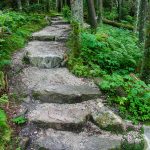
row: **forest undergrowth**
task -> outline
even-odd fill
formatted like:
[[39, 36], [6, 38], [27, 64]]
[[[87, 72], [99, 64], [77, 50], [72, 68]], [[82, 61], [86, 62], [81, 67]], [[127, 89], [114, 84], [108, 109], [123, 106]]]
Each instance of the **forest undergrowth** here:
[[[104, 94], [106, 94], [108, 103], [111, 107], [115, 107], [118, 112], [122, 118], [126, 119], [131, 120], [135, 123], [142, 122], [140, 123], [149, 122], [150, 114], [150, 85], [146, 85], [143, 81], [140, 80], [140, 71], [142, 64], [142, 60], [143, 52], [138, 44], [138, 41], [134, 33], [124, 29], [121, 29], [106, 25], [103, 25], [97, 29], [96, 33], [94, 33], [89, 29], [82, 29], [78, 31], [77, 24], [73, 24], [74, 31], [71, 36], [71, 37], [75, 39], [74, 36], [78, 36], [79, 41], [75, 41], [71, 40], [67, 44], [72, 48], [72, 52], [69, 57], [68, 66], [72, 73], [80, 77], [94, 78], [99, 81], [97, 84]], [[79, 48], [77, 51], [77, 46]]]

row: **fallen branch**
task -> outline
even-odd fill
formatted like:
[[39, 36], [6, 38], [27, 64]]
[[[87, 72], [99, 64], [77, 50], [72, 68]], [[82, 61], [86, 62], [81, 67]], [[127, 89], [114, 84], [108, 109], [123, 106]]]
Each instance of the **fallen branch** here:
[[111, 25], [115, 27], [124, 28], [130, 30], [132, 30], [133, 32], [134, 28], [132, 25], [128, 25], [121, 23], [120, 23], [106, 19], [103, 19], [103, 23]]

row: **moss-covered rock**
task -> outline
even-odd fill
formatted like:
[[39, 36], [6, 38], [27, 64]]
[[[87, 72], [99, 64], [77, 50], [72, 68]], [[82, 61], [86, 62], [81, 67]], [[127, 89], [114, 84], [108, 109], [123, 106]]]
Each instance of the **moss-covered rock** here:
[[93, 118], [93, 119], [98, 126], [102, 129], [116, 133], [123, 133], [125, 130], [125, 124], [121, 117], [120, 117], [117, 115], [112, 111], [106, 107], [105, 106], [104, 107], [102, 103], [98, 103], [97, 111], [94, 110], [92, 114]]

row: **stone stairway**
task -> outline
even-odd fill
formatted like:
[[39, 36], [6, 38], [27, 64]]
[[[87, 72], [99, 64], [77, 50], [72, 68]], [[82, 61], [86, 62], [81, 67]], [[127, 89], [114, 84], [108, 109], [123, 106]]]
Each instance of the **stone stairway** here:
[[33, 34], [32, 39], [22, 51], [15, 53], [12, 66], [16, 75], [14, 76], [13, 87], [23, 98], [22, 106], [20, 112], [25, 114], [28, 119], [28, 123], [22, 130], [20, 134], [22, 141], [21, 148], [28, 150], [108, 150], [113, 149], [121, 144], [121, 140], [122, 136], [119, 134], [125, 129], [125, 125], [121, 118], [114, 113], [114, 112], [105, 106], [102, 97], [101, 99], [102, 94], [92, 80], [82, 78], [78, 78], [69, 72], [67, 68], [61, 67], [61, 63], [64, 55], [67, 50], [65, 43], [70, 30], [70, 26], [67, 22], [63, 21], [61, 17], [56, 17], [52, 19], [52, 26], [48, 26], [40, 31]]

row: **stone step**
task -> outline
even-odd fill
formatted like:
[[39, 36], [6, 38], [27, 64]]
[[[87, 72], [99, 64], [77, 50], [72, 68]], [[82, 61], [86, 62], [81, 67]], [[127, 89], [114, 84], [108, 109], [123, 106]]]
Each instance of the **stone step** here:
[[68, 33], [70, 30], [70, 25], [66, 24], [64, 25], [58, 25], [48, 26], [41, 30], [32, 34], [32, 40], [47, 41], [61, 41], [62, 38], [65, 39], [63, 38], [67, 39], [68, 37]]
[[120, 117], [114, 114], [114, 112], [109, 109], [102, 104], [102, 100], [100, 99], [94, 99], [96, 100], [91, 100], [80, 103], [74, 104], [51, 104], [47, 103], [41, 104], [37, 104], [33, 107], [35, 108], [30, 108], [30, 110], [27, 116], [28, 116], [29, 122], [31, 122], [43, 128], [53, 128], [59, 130], [76, 131], [82, 131], [87, 121], [92, 121], [100, 128], [104, 130], [113, 132], [118, 133], [123, 132], [125, 128], [125, 124], [124, 123]]
[[68, 21], [58, 20], [52, 20], [51, 23], [53, 25], [68, 25], [70, 23]]
[[38, 138], [35, 140], [33, 148], [37, 150], [43, 149], [48, 150], [106, 150], [115, 149], [116, 147], [120, 147], [121, 143], [121, 136], [113, 135], [103, 135], [95, 134], [90, 136], [86, 134], [88, 133], [83, 132], [79, 134], [74, 133], [70, 132], [62, 131], [57, 131], [50, 129], [40, 133]]
[[59, 67], [61, 63], [63, 60], [63, 56], [66, 50], [66, 49], [63, 43], [58, 42], [54, 42], [36, 41], [33, 41], [29, 42], [25, 49], [26, 53], [24, 59], [26, 61], [33, 66], [35, 66], [41, 68], [52, 68]]
[[54, 21], [58, 21], [63, 20], [63, 17], [61, 16], [55, 16], [57, 17], [52, 17], [51, 20]]
[[65, 68], [45, 69], [41, 69], [34, 67], [31, 67], [24, 69], [19, 78], [22, 78], [22, 83], [19, 83], [25, 86], [22, 88], [26, 87], [26, 90], [23, 90], [23, 92], [27, 91], [31, 92], [31, 94], [34, 98], [35, 99], [42, 101], [40, 102], [55, 103], [75, 103], [89, 100], [90, 99], [97, 98], [101, 96], [101, 93], [97, 87], [93, 82], [86, 79], [76, 77], [72, 74]]
[[53, 128], [59, 130], [79, 131], [82, 130], [83, 125], [85, 124], [87, 119], [90, 114], [90, 110], [87, 109], [89, 108], [85, 106], [87, 105], [79, 104], [53, 104], [45, 103], [43, 104], [37, 104], [35, 108], [28, 113], [28, 117], [29, 121], [43, 128]]

